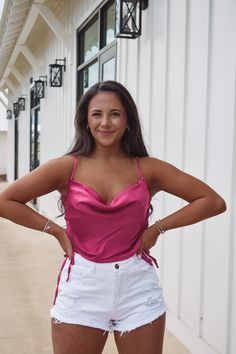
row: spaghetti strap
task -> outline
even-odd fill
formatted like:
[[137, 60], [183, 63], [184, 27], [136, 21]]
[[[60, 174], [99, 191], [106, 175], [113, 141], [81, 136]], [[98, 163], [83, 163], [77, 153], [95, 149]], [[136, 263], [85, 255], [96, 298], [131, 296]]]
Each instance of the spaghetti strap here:
[[143, 177], [142, 169], [141, 168], [140, 163], [140, 159], [141, 158], [137, 157], [135, 159], [138, 171], [140, 179], [142, 177]]
[[76, 170], [78, 157], [77, 156], [73, 156], [73, 166], [71, 176], [70, 178], [73, 179], [74, 178], [75, 170]]

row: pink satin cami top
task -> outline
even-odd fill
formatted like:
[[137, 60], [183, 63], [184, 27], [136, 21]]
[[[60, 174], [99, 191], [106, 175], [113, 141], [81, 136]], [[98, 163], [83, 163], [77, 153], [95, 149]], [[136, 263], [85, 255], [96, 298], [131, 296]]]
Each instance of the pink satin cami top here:
[[[120, 191], [108, 205], [96, 191], [87, 185], [74, 179], [75, 170], [79, 164], [79, 157], [74, 157], [73, 170], [68, 184], [67, 193], [63, 200], [65, 210], [66, 228], [67, 234], [72, 244], [74, 251], [89, 260], [96, 262], [113, 262], [127, 259], [137, 253], [141, 243], [141, 236], [143, 232], [148, 226], [148, 222], [150, 202], [150, 196], [147, 184], [143, 176], [138, 157], [135, 159], [138, 175], [138, 181]], [[155, 258], [143, 251], [142, 258], [151, 264], [155, 263], [157, 265]]]

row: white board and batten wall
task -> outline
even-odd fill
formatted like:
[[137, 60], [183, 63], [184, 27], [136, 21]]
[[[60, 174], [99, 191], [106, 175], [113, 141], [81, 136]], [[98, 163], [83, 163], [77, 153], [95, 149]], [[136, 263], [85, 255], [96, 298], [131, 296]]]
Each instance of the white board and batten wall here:
[[[169, 310], [168, 325], [187, 345], [195, 354], [212, 353], [236, 353], [235, 330], [235, 288], [236, 284], [235, 273], [235, 188], [234, 184], [236, 163], [235, 144], [235, 64], [236, 4], [232, 1], [151, 1], [148, 9], [144, 16], [142, 37], [137, 41], [121, 41], [120, 46], [120, 78], [123, 83], [130, 87], [139, 106], [146, 140], [151, 154], [167, 161], [205, 181], [218, 191], [227, 200], [228, 212], [221, 216], [193, 226], [169, 232], [154, 250], [161, 263], [160, 274], [166, 300]], [[181, 201], [168, 195], [162, 196], [155, 199], [155, 216], [161, 217], [170, 213], [183, 205]]]
[[[219, 0], [150, 0], [148, 9], [143, 12], [143, 32], [141, 38], [134, 40], [117, 40], [117, 80], [125, 84], [132, 94], [139, 108], [145, 140], [151, 155], [165, 160], [207, 182], [224, 197], [228, 205], [228, 211], [220, 216], [192, 226], [166, 233], [153, 251], [153, 255], [158, 257], [160, 266], [159, 273], [168, 309], [168, 326], [194, 354], [236, 354], [236, 275], [235, 208], [236, 190], [235, 185], [236, 165], [235, 72], [236, 3], [232, 0], [223, 1]], [[46, 98], [42, 101], [40, 110], [41, 126], [41, 163], [65, 153], [73, 138], [73, 124], [76, 95], [76, 30], [102, 1], [66, 1], [58, 14], [58, 19], [72, 38], [70, 51], [64, 47], [50, 30], [36, 49], [35, 53], [48, 71], [48, 65], [57, 58], [70, 57], [64, 77], [63, 87], [58, 89], [46, 88]], [[166, 215], [185, 204], [179, 199], [166, 194], [162, 194], [153, 199], [154, 211], [152, 219]], [[19, 122], [19, 147], [22, 154], [29, 155], [25, 135], [29, 128], [28, 119], [30, 113], [26, 111], [23, 118]], [[40, 210], [52, 217], [59, 214], [55, 207], [56, 195], [50, 195], [42, 198], [40, 202]], [[20, 176], [28, 172], [29, 160], [20, 157], [19, 166]]]
[[1, 102], [1, 96], [0, 99], [0, 176], [6, 176], [7, 172], [7, 129], [8, 125], [6, 119], [6, 109], [5, 105]]

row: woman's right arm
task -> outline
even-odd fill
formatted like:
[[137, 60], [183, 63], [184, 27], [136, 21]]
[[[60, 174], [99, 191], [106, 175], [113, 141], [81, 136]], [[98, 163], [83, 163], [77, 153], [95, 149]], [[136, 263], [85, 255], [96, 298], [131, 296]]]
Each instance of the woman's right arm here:
[[[30, 207], [26, 205], [27, 202], [41, 196], [49, 193], [55, 190], [66, 190], [67, 185], [72, 168], [72, 157], [66, 156], [65, 157], [54, 159], [40, 166], [25, 176], [19, 179], [14, 182], [0, 194], [0, 216], [20, 225], [33, 229], [42, 231], [47, 221], [47, 218], [37, 212]], [[50, 229], [46, 232], [56, 237], [65, 252], [70, 253], [70, 241], [69, 244], [64, 229], [58, 225], [50, 221]]]

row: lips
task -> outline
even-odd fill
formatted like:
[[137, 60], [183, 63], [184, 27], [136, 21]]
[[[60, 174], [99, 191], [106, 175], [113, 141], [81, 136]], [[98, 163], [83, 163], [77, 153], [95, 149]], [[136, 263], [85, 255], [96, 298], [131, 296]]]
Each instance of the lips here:
[[103, 136], [109, 136], [113, 134], [115, 132], [113, 131], [98, 131], [99, 134]]

